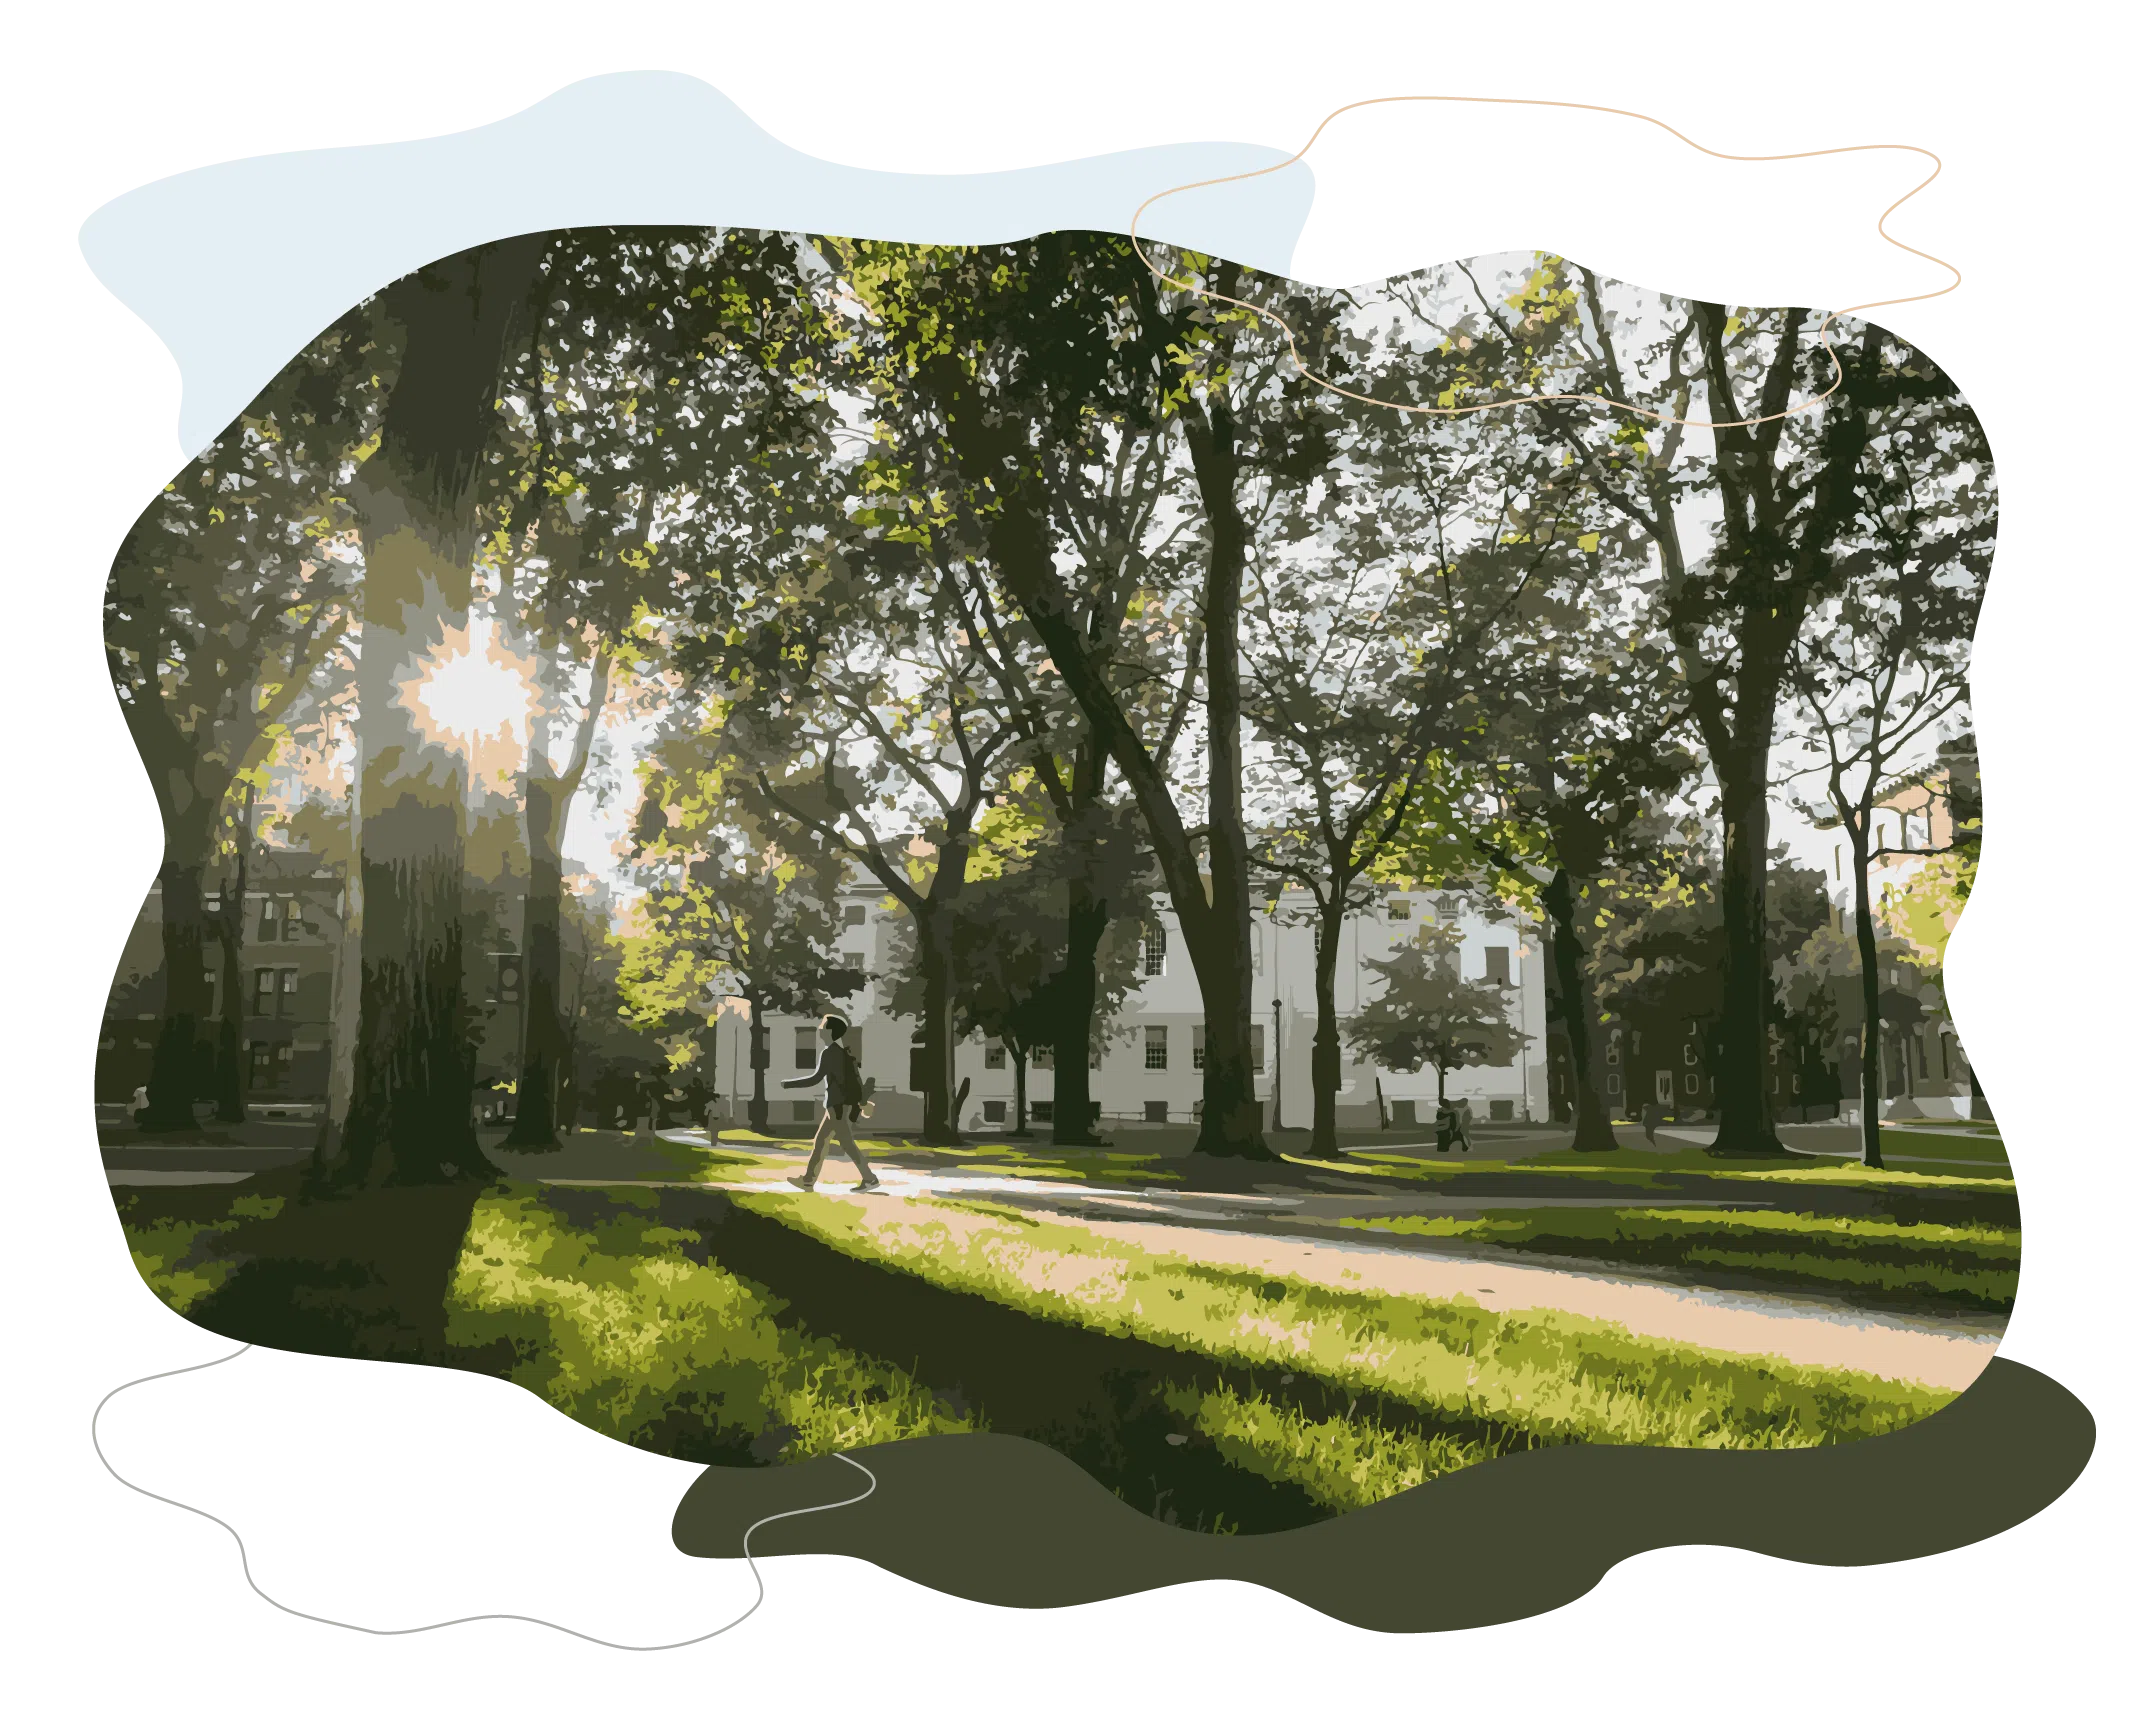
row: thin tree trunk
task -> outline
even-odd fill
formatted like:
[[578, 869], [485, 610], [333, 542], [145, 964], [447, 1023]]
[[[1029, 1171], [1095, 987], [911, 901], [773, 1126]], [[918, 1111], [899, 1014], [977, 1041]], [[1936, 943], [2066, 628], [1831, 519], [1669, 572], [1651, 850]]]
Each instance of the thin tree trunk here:
[[1315, 969], [1316, 1031], [1312, 1048], [1313, 1114], [1310, 1155], [1329, 1159], [1340, 1156], [1336, 1117], [1337, 1098], [1342, 1086], [1341, 1038], [1336, 1003], [1336, 976], [1343, 932], [1344, 898], [1340, 891], [1320, 904], [1316, 928]]
[[1571, 1150], [1582, 1152], [1613, 1150], [1617, 1144], [1610, 1119], [1592, 1080], [1595, 1050], [1590, 1028], [1593, 1011], [1583, 978], [1584, 949], [1575, 927], [1574, 886], [1565, 868], [1556, 868], [1553, 879], [1540, 890], [1552, 932], [1552, 959], [1561, 1014], [1569, 1050], [1574, 1096], [1574, 1136]]
[[[1016, 1123], [1013, 1133], [1018, 1138], [1028, 1138], [1030, 1134], [1028, 1126], [1029, 1114], [1027, 1092], [1027, 1058], [1022, 1048], [1004, 1040], [1008, 1055], [1014, 1058]], [[1056, 1116], [1058, 1115], [1059, 1079], [1056, 1071]]]
[[558, 1147], [556, 1102], [562, 1050], [559, 1006], [562, 863], [560, 837], [564, 808], [559, 791], [563, 785], [548, 772], [530, 772], [526, 784], [526, 824], [530, 871], [524, 910], [524, 1017], [515, 1121], [504, 1142], [507, 1147], [541, 1151]]

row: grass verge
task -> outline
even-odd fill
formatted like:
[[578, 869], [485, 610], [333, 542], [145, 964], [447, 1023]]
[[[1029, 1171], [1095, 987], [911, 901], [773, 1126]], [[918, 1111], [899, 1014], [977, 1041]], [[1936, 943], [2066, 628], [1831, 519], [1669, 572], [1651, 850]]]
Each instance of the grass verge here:
[[1472, 1217], [1404, 1215], [1339, 1220], [1346, 1227], [1387, 1233], [1454, 1238], [1517, 1250], [1724, 1272], [1889, 1301], [1940, 1301], [1971, 1308], [2006, 1311], [2013, 1305], [2022, 1237], [2016, 1230], [1977, 1226], [1910, 1225], [1810, 1214], [1669, 1209], [1565, 1207], [1511, 1210]]
[[[1613, 1324], [1543, 1309], [1499, 1314], [1464, 1298], [1447, 1301], [1333, 1288], [1197, 1263], [1096, 1236], [1080, 1227], [968, 1209], [960, 1202], [923, 1203], [886, 1216], [864, 1206], [760, 1193], [734, 1197], [854, 1258], [872, 1260], [1031, 1314], [1248, 1366], [1292, 1368], [1342, 1387], [1387, 1395], [1479, 1436], [1475, 1456], [1501, 1445], [1597, 1442], [1750, 1449], [1827, 1444], [1905, 1426], [1950, 1402], [1948, 1391], [1841, 1370], [1807, 1367], [1640, 1338]], [[1281, 1429], [1261, 1439], [1283, 1464], [1304, 1429]]]
[[534, 1391], [582, 1423], [636, 1445], [708, 1463], [789, 1460], [927, 1434], [973, 1431], [971, 1419], [950, 1412], [906, 1372], [787, 1325], [783, 1300], [706, 1260], [698, 1234], [658, 1223], [656, 1194], [632, 1189], [541, 1192], [512, 1186], [479, 1199], [450, 1285], [447, 1336], [451, 1349], [507, 1363], [496, 1371]]

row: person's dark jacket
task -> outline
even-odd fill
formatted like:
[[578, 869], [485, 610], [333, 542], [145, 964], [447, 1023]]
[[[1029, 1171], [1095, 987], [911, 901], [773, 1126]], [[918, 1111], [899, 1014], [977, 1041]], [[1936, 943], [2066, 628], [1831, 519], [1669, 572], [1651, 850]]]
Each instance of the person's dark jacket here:
[[822, 1085], [825, 1105], [833, 1111], [848, 1112], [856, 1108], [858, 1081], [856, 1063], [848, 1049], [841, 1042], [824, 1045], [814, 1071], [802, 1076], [782, 1081], [780, 1085], [788, 1090]]

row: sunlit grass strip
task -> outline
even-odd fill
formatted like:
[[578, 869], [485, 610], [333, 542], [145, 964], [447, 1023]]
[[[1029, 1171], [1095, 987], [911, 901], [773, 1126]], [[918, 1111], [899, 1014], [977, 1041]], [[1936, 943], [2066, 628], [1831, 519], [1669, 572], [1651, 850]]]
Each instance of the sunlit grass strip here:
[[1499, 1454], [1499, 1446], [1489, 1439], [1453, 1438], [1394, 1429], [1350, 1415], [1314, 1419], [1295, 1409], [1224, 1386], [1209, 1390], [1170, 1385], [1161, 1394], [1166, 1405], [1236, 1467], [1270, 1480], [1297, 1486], [1319, 1505], [1340, 1512], [1375, 1502]]
[[971, 1418], [952, 1416], [905, 1372], [779, 1324], [783, 1301], [713, 1265], [692, 1261], [681, 1248], [696, 1236], [655, 1221], [656, 1195], [628, 1188], [604, 1191], [612, 1214], [587, 1227], [570, 1222], [531, 1190], [513, 1187], [481, 1198], [473, 1214], [450, 1290], [448, 1340], [454, 1346], [477, 1350], [506, 1341], [516, 1358], [506, 1377], [533, 1390], [583, 1424], [636, 1444], [669, 1444], [660, 1427], [675, 1411], [740, 1445], [766, 1434], [789, 1432], [786, 1460], [927, 1434], [974, 1431]]
[[123, 1203], [120, 1214], [124, 1234], [135, 1265], [155, 1295], [181, 1314], [225, 1283], [237, 1263], [205, 1253], [211, 1237], [235, 1232], [241, 1223], [272, 1219], [284, 1206], [283, 1198], [243, 1195], [233, 1200], [223, 1220], [208, 1223], [163, 1215], [144, 1224], [135, 1215], [134, 1202]]
[[1808, 1214], [1751, 1211], [1736, 1213], [1694, 1209], [1542, 1208], [1460, 1217], [1409, 1215], [1340, 1219], [1344, 1227], [1395, 1234], [1461, 1239], [1508, 1248], [1650, 1264], [1708, 1266], [1826, 1287], [1937, 1297], [1998, 1310], [2012, 1306], [2018, 1274], [2022, 1233], [2002, 1227], [1913, 1223]]
[[1466, 1298], [1439, 1300], [1331, 1287], [1196, 1263], [1044, 1220], [1021, 1225], [982, 1211], [953, 1226], [924, 1203], [886, 1217], [852, 1204], [759, 1194], [735, 1197], [851, 1256], [896, 1266], [942, 1287], [976, 1294], [1035, 1315], [1244, 1365], [1285, 1366], [1348, 1388], [1378, 1391], [1443, 1419], [1514, 1436], [1519, 1444], [1594, 1442], [1732, 1448], [1806, 1446], [1856, 1438], [1908, 1424], [1946, 1405], [1955, 1393], [1917, 1384], [1640, 1338], [1612, 1323], [1546, 1310], [1495, 1313]]

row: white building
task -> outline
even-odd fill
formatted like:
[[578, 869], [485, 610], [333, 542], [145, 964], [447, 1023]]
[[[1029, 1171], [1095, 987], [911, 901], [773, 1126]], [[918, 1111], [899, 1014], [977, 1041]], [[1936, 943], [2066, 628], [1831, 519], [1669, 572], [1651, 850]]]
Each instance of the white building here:
[[[1525, 1047], [1512, 1063], [1451, 1071], [1446, 1090], [1481, 1120], [1545, 1120], [1548, 1116], [1545, 1005], [1540, 946], [1525, 928], [1454, 892], [1396, 892], [1346, 922], [1336, 978], [1340, 1026], [1381, 992], [1382, 978], [1365, 967], [1432, 922], [1457, 931], [1464, 974], [1503, 981]], [[1118, 1131], [1194, 1121], [1202, 1095], [1200, 992], [1169, 900], [1161, 892], [1144, 946], [1141, 979], [1110, 1023], [1089, 1084], [1102, 1126]], [[1304, 892], [1286, 891], [1274, 911], [1252, 910], [1255, 971], [1254, 1048], [1266, 1126], [1305, 1129], [1312, 1121], [1312, 1048], [1316, 1025], [1312, 900]], [[885, 984], [872, 982], [840, 1007], [854, 1026], [852, 1044], [875, 1091], [872, 1125], [878, 1130], [916, 1129], [922, 1121], [923, 1099], [910, 1085], [914, 1022], [882, 1007]], [[1337, 1109], [1340, 1127], [1374, 1127], [1379, 1096], [1396, 1122], [1430, 1122], [1437, 1093], [1436, 1070], [1394, 1074], [1352, 1058], [1347, 1048]], [[993, 1133], [1015, 1126], [1017, 1077], [1005, 1048], [973, 1036], [956, 1048], [956, 1081], [970, 1083], [958, 1122], [965, 1131]], [[774, 1015], [766, 1019], [772, 1121], [807, 1122], [819, 1115], [818, 1095], [786, 1093], [777, 1083], [813, 1068], [820, 1051], [816, 1019]], [[753, 1084], [744, 1007], [735, 1002], [716, 1017], [710, 1035], [711, 1083], [731, 1117], [743, 1117]], [[901, 916], [871, 883], [847, 891], [839, 959], [873, 972], [887, 967], [886, 925]], [[1024, 1082], [1034, 1124], [1050, 1121], [1054, 1087], [1050, 1053], [1038, 1052]]]

